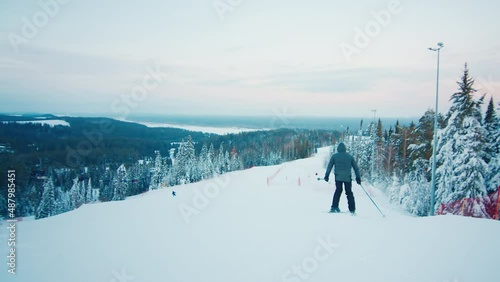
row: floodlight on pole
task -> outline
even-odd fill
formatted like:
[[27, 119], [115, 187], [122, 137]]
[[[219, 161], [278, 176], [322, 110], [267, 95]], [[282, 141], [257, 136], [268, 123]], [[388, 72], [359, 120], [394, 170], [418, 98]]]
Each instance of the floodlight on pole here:
[[439, 79], [440, 55], [440, 51], [445, 45], [441, 42], [437, 43], [438, 48], [428, 48], [429, 50], [438, 52], [437, 65], [437, 72], [435, 106], [434, 129], [433, 145], [432, 160], [432, 169], [431, 192], [430, 215], [433, 216], [434, 214], [435, 199], [436, 185], [436, 153], [437, 147], [438, 115], [438, 101]]

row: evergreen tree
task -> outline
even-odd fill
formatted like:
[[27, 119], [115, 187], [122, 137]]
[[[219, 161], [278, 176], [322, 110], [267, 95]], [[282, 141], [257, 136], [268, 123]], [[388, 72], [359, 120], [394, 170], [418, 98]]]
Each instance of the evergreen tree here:
[[127, 170], [123, 164], [118, 167], [118, 168], [116, 172], [117, 176], [114, 183], [113, 184], [114, 188], [114, 192], [113, 201], [117, 201], [124, 200], [128, 194], [128, 184], [129, 180], [128, 177]]
[[70, 193], [68, 192], [63, 191], [61, 187], [59, 187], [61, 186], [55, 187], [55, 211], [54, 215], [61, 214], [65, 212], [70, 211], [70, 196], [69, 198]]
[[179, 145], [175, 159], [173, 175], [175, 185], [185, 183], [186, 179], [185, 180], [186, 172], [186, 161], [187, 163], [186, 156], [185, 143], [183, 139], [182, 141]]
[[113, 185], [115, 176], [113, 172], [108, 168], [110, 167], [105, 167], [104, 172], [100, 180], [100, 200], [104, 202], [108, 201], [112, 201], [114, 193]]
[[385, 181], [383, 173], [384, 167], [384, 135], [383, 126], [381, 120], [379, 118], [376, 129], [375, 142], [374, 163], [374, 169], [375, 169], [373, 177], [373, 181], [375, 182], [379, 181], [381, 182]]
[[492, 125], [496, 123], [497, 121], [497, 117], [494, 105], [493, 97], [492, 97], [489, 102], [485, 116], [484, 123], [486, 125]]
[[497, 115], [494, 105], [493, 98], [491, 98], [486, 112], [484, 121], [484, 125], [486, 132], [486, 149], [485, 160], [488, 164], [490, 175], [488, 175], [486, 182], [488, 192], [496, 191], [500, 185], [500, 119]]
[[162, 169], [163, 165], [162, 158], [160, 152], [161, 151], [155, 151], [155, 159], [153, 171], [153, 176], [152, 174], [149, 189], [150, 190], [158, 189], [161, 185], [163, 177], [164, 177]]
[[49, 217], [55, 215], [55, 196], [54, 185], [52, 180], [50, 176], [49, 178], [44, 181], [43, 188], [43, 192], [41, 201], [37, 209], [36, 216], [35, 214], [35, 219], [39, 219]]
[[224, 156], [223, 162], [224, 164], [225, 171], [227, 172], [231, 171], [230, 168], [230, 157], [228, 151], [225, 151]]
[[196, 158], [194, 144], [190, 136], [188, 136], [187, 141], [181, 143], [178, 150], [174, 167], [174, 174], [175, 180], [177, 184], [181, 184], [190, 183], [194, 181], [198, 176], [193, 174], [197, 173], [196, 172], [195, 167], [196, 162]]
[[221, 143], [219, 148], [216, 160], [216, 164], [215, 165], [217, 174], [222, 174], [226, 172], [224, 157], [224, 155], [223, 144]]
[[410, 170], [416, 169], [415, 164], [418, 166], [422, 166], [422, 162], [428, 162], [432, 155], [432, 149], [434, 129], [434, 118], [435, 114], [434, 110], [428, 109], [424, 114], [419, 120], [419, 123], [411, 133], [408, 147], [409, 159]]
[[436, 190], [436, 206], [431, 208], [437, 209], [441, 203], [451, 203], [466, 198], [472, 198], [477, 199], [472, 206], [465, 207], [467, 213], [479, 217], [488, 217], [483, 199], [486, 194], [485, 179], [488, 173], [488, 168], [482, 157], [484, 153], [484, 141], [485, 131], [481, 124], [482, 118], [480, 108], [483, 99], [475, 100], [473, 95], [476, 91], [473, 87], [474, 81], [470, 76], [466, 64], [464, 74], [459, 83], [459, 92], [454, 93], [451, 98], [453, 103], [447, 116], [447, 126], [441, 131], [437, 151]]
[[73, 179], [73, 184], [71, 189], [69, 193], [70, 193], [70, 210], [76, 209], [80, 207], [84, 202], [84, 197], [82, 191], [82, 182], [79, 181], [77, 177]]
[[216, 175], [215, 162], [215, 150], [213, 144], [210, 144], [207, 157], [207, 171], [210, 173], [210, 177], [214, 177]]
[[240, 159], [236, 150], [236, 148], [233, 148], [230, 159], [230, 171], [237, 171], [243, 169], [243, 165]]
[[413, 165], [413, 170], [408, 173], [404, 180], [404, 184], [399, 187], [395, 186], [392, 187], [389, 194], [391, 202], [397, 204], [410, 213], [419, 216], [423, 216], [428, 215], [430, 199], [430, 182], [428, 182], [427, 177], [428, 163], [422, 159], [417, 159]]
[[198, 170], [202, 180], [210, 178], [208, 168], [208, 149], [206, 144], [204, 143], [200, 152], [198, 160]]
[[376, 136], [376, 141], [378, 142], [382, 142], [384, 140], [383, 127], [381, 120], [380, 118], [377, 123]]

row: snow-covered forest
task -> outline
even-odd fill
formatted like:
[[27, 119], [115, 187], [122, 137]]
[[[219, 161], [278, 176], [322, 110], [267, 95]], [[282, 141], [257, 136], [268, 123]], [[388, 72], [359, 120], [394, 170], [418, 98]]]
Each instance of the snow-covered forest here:
[[[153, 155], [132, 157], [131, 152], [121, 151], [130, 142], [123, 142], [113, 151], [115, 162], [99, 161], [96, 155], [77, 167], [50, 166], [33, 170], [29, 181], [18, 197], [18, 211], [21, 216], [35, 215], [36, 219], [51, 216], [75, 209], [86, 203], [117, 201], [152, 190], [197, 182], [230, 172], [257, 166], [267, 166], [311, 156], [319, 147], [331, 145], [339, 141], [344, 141], [357, 161], [362, 173], [362, 178], [387, 193], [391, 201], [415, 216], [427, 216], [432, 208], [436, 213], [452, 213], [487, 218], [492, 217], [492, 208], [498, 201], [497, 191], [500, 184], [500, 135], [498, 110], [493, 99], [489, 97], [486, 111], [482, 114], [487, 92], [480, 95], [474, 87], [474, 81], [466, 65], [463, 75], [458, 82], [458, 91], [451, 95], [452, 107], [444, 114], [439, 114], [436, 185], [436, 200], [434, 208], [430, 206], [432, 153], [435, 111], [430, 109], [426, 111], [416, 124], [402, 125], [397, 122], [387, 128], [380, 119], [367, 124], [361, 119], [359, 129], [353, 132], [348, 128], [342, 133], [324, 131], [279, 129], [270, 131], [246, 132], [224, 136], [212, 136], [202, 142], [193, 140], [190, 136], [168, 147], [158, 146]], [[6, 209], [5, 197], [0, 193], [0, 209]], [[62, 128], [55, 127], [51, 131], [65, 133]], [[0, 210], [0, 216], [6, 214], [6, 210]], [[197, 135], [198, 141], [204, 135]], [[21, 125], [6, 124], [11, 127]]]
[[[213, 135], [203, 141], [195, 141], [189, 136], [172, 145], [167, 151], [154, 150], [154, 156], [143, 156], [135, 161], [126, 163], [101, 161], [96, 164], [78, 167], [66, 167], [55, 164], [47, 167], [36, 165], [26, 183], [26, 189], [19, 190], [17, 209], [20, 216], [35, 215], [36, 219], [57, 215], [77, 208], [86, 203], [102, 202], [123, 200], [127, 197], [140, 194], [150, 190], [197, 182], [230, 172], [252, 167], [280, 164], [284, 162], [308, 157], [312, 155], [318, 147], [330, 145], [335, 138], [335, 132], [308, 130], [277, 129], [267, 131], [247, 132], [222, 136]], [[0, 216], [5, 215], [7, 204], [0, 205]], [[125, 156], [113, 159], [127, 159], [129, 152], [124, 152]], [[7, 201], [0, 193], [0, 204]]]
[[483, 115], [482, 108], [487, 93], [480, 95], [474, 87], [474, 80], [465, 64], [464, 72], [458, 83], [458, 91], [451, 95], [452, 106], [445, 115], [439, 115], [438, 122], [440, 129], [438, 133], [436, 184], [436, 202], [434, 208], [430, 206], [432, 153], [435, 110], [428, 109], [415, 125], [401, 126], [397, 123], [385, 128], [379, 119], [378, 123], [373, 122], [364, 130], [362, 123], [357, 134], [345, 133], [346, 141], [356, 158], [365, 178], [388, 193], [392, 202], [401, 206], [410, 213], [421, 216], [428, 215], [431, 208], [437, 212], [458, 214], [489, 218], [488, 208], [493, 205], [492, 200], [498, 201], [496, 192], [500, 184], [500, 137], [498, 107], [496, 110], [493, 98], [489, 99], [486, 111]]

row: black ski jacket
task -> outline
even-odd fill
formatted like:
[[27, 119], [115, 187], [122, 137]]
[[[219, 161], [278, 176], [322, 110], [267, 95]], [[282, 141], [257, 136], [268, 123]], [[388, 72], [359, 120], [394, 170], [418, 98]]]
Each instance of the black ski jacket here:
[[335, 175], [335, 181], [339, 181], [350, 182], [352, 181], [351, 174], [352, 176], [351, 170], [351, 166], [355, 173], [356, 178], [360, 178], [359, 168], [358, 168], [357, 164], [352, 156], [346, 152], [346, 147], [344, 143], [340, 143], [337, 148], [338, 152], [332, 155], [328, 164], [326, 173], [325, 177], [330, 175], [333, 166], [335, 165], [334, 173]]

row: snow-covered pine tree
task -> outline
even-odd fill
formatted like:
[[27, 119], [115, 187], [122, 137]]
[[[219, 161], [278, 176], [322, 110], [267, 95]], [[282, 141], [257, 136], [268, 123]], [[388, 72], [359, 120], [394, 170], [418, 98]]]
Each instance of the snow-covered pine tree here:
[[474, 81], [469, 75], [466, 63], [464, 73], [459, 83], [459, 92], [454, 93], [451, 98], [453, 103], [447, 116], [447, 125], [440, 133], [437, 151], [436, 190], [436, 203], [434, 209], [437, 210], [442, 203], [452, 203], [466, 198], [473, 199], [460, 211], [456, 211], [456, 213], [468, 214], [477, 217], [489, 217], [485, 209], [484, 197], [486, 193], [485, 178], [488, 174], [488, 167], [483, 158], [485, 150], [484, 141], [485, 131], [481, 124], [482, 117], [480, 108], [484, 97], [476, 101], [473, 95], [476, 91], [473, 87]]
[[224, 156], [224, 165], [226, 172], [227, 172], [231, 171], [230, 164], [230, 158], [229, 153], [226, 149]]
[[76, 209], [81, 206], [84, 202], [84, 197], [82, 191], [83, 191], [82, 186], [82, 182], [78, 181], [78, 177], [77, 176], [74, 180], [73, 178], [73, 183], [72, 187], [69, 192], [70, 194], [70, 210]]
[[195, 171], [194, 167], [196, 163], [196, 157], [195, 153], [194, 144], [192, 141], [191, 136], [188, 136], [187, 141], [182, 141], [178, 149], [176, 160], [174, 166], [174, 176], [177, 184], [191, 183], [194, 178], [192, 174], [196, 172]]
[[92, 183], [90, 178], [87, 180], [82, 181], [84, 185], [84, 203], [87, 203], [92, 202], [93, 192]]
[[407, 130], [407, 156], [408, 166], [401, 186], [393, 185], [389, 192], [391, 202], [398, 204], [407, 211], [413, 214], [420, 216], [427, 215], [429, 210], [430, 190], [430, 175], [429, 158], [431, 157], [433, 134], [434, 110], [427, 110], [419, 120], [419, 123], [416, 127], [413, 123], [409, 128], [403, 128], [401, 131]]
[[208, 150], [207, 145], [204, 143], [200, 152], [197, 165], [198, 165], [198, 169], [201, 179], [202, 180], [211, 178], [210, 177], [209, 167], [208, 162], [209, 164]]
[[413, 163], [413, 170], [409, 172], [405, 178], [405, 184], [402, 185], [398, 200], [400, 205], [407, 211], [418, 216], [424, 216], [428, 214], [430, 203], [430, 183], [428, 180], [428, 161], [420, 158]]
[[50, 176], [49, 178], [48, 178], [44, 181], [42, 199], [38, 207], [35, 215], [35, 219], [39, 219], [49, 217], [53, 215], [55, 215], [55, 194], [53, 181]]
[[224, 152], [222, 143], [221, 142], [217, 155], [216, 159], [215, 168], [218, 175], [222, 174], [226, 172], [226, 169], [224, 165], [225, 164], [224, 157]]
[[208, 157], [207, 155], [208, 161], [207, 168], [210, 173], [210, 177], [214, 177], [216, 175], [215, 162], [216, 162], [215, 157], [215, 150], [213, 145], [211, 142], [208, 152]]
[[92, 184], [91, 179], [89, 179], [88, 184], [88, 194], [87, 203], [94, 203], [99, 201], [100, 192], [99, 189], [95, 188], [92, 187]]
[[358, 136], [358, 140], [356, 142], [356, 155], [354, 155], [357, 161], [358, 166], [361, 174], [363, 178], [367, 180], [371, 180], [373, 163], [373, 158], [375, 146], [374, 137], [370, 134], [375, 131], [371, 130], [373, 127], [373, 122], [368, 128], [368, 136], [361, 136], [363, 135]]
[[432, 148], [434, 125], [435, 111], [429, 108], [419, 120], [419, 123], [411, 134], [412, 138], [410, 140], [408, 147], [408, 151], [410, 162], [410, 169], [413, 169], [413, 163], [418, 160], [420, 165], [421, 160], [429, 160], [432, 154]]
[[173, 172], [172, 174], [174, 182], [175, 185], [184, 183], [185, 179], [184, 178], [186, 174], [185, 168], [186, 166], [186, 157], [185, 144], [184, 140], [182, 140], [178, 147], [176, 156], [175, 157], [175, 162], [173, 166]]
[[186, 157], [186, 161], [185, 166], [186, 174], [185, 178], [187, 181], [187, 183], [195, 182], [195, 180], [201, 178], [196, 175], [195, 165], [196, 163], [196, 158], [194, 144], [192, 140], [191, 136], [188, 136], [185, 148]]
[[111, 201], [113, 197], [114, 191], [113, 187], [114, 179], [115, 176], [113, 172], [110, 168], [106, 166], [104, 170], [105, 170], [100, 180], [100, 200], [103, 201]]
[[237, 171], [243, 169], [243, 164], [241, 160], [238, 155], [236, 148], [233, 148], [230, 159], [230, 171]]
[[126, 167], [122, 163], [118, 168], [116, 172], [117, 174], [117, 178], [116, 176], [115, 181], [113, 184], [114, 188], [114, 192], [113, 201], [117, 201], [124, 200], [128, 195], [128, 181], [129, 181]]
[[164, 176], [162, 172], [162, 158], [160, 152], [159, 150], [155, 151], [155, 161], [153, 171], [151, 178], [149, 189], [150, 190], [158, 189], [160, 186], [162, 182], [163, 176]]
[[495, 108], [493, 98], [491, 98], [489, 102], [484, 121], [484, 125], [486, 132], [486, 156], [485, 160], [488, 164], [489, 169], [490, 173], [487, 178], [486, 183], [488, 192], [492, 192], [497, 190], [500, 185], [500, 119], [497, 114]]
[[70, 195], [69, 191], [66, 192], [62, 190], [62, 187], [58, 186], [59, 187], [55, 187], [55, 211], [54, 215], [60, 214], [65, 212], [70, 211], [70, 205], [71, 207], [70, 200]]

